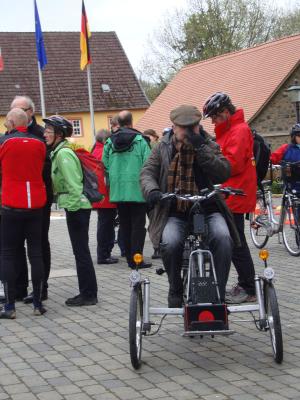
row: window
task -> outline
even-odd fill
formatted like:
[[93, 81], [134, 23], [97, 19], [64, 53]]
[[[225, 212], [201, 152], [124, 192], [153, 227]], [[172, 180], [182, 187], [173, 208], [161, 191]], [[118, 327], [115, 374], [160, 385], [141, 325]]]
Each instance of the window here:
[[107, 125], [109, 130], [111, 130], [111, 121], [113, 117], [114, 116], [109, 115], [108, 117], [107, 115], [107, 121], [108, 121]]
[[82, 124], [81, 119], [72, 120], [71, 118], [71, 120], [73, 127], [73, 137], [78, 137], [83, 136], [82, 128]]

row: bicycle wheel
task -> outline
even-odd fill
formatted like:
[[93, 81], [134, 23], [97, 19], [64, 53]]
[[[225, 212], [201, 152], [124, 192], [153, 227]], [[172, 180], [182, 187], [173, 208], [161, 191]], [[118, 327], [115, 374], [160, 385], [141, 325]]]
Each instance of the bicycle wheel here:
[[275, 289], [272, 283], [265, 282], [264, 287], [264, 296], [265, 304], [266, 318], [268, 323], [268, 327], [270, 334], [272, 348], [273, 352], [273, 356], [275, 361], [280, 364], [283, 359], [283, 345], [281, 325], [280, 319], [279, 308], [276, 294]]
[[130, 354], [132, 366], [136, 369], [139, 369], [141, 365], [142, 341], [143, 329], [143, 307], [142, 290], [141, 285], [136, 285], [132, 290], [130, 299], [129, 320], [129, 340]]
[[284, 211], [283, 230], [283, 241], [286, 248], [289, 253], [293, 256], [300, 256], [300, 226], [296, 218], [293, 207], [286, 207]]
[[258, 198], [256, 204], [255, 211], [249, 214], [250, 229], [250, 233], [253, 243], [256, 247], [260, 249], [264, 247], [268, 241], [269, 238], [266, 226], [267, 223], [269, 223], [269, 212], [267, 208], [264, 203], [263, 198]]

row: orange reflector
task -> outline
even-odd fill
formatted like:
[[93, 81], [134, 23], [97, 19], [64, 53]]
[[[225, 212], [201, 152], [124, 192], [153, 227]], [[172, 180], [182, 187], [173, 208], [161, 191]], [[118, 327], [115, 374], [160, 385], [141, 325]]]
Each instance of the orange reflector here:
[[269, 255], [269, 251], [266, 249], [262, 249], [261, 251], [260, 249], [259, 256], [263, 261], [264, 261], [268, 259]]
[[215, 319], [214, 315], [211, 311], [207, 310], [203, 310], [205, 311], [201, 311], [198, 315], [198, 321], [204, 322], [205, 321], [214, 321]]
[[143, 258], [142, 254], [138, 253], [134, 254], [133, 258], [134, 262], [138, 265], [142, 263], [143, 259]]

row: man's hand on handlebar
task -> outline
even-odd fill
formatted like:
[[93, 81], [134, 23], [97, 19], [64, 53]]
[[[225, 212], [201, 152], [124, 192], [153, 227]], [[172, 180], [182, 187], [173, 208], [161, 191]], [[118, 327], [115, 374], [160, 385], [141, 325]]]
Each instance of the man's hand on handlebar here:
[[157, 190], [152, 190], [148, 195], [146, 200], [148, 205], [150, 208], [154, 208], [156, 204], [160, 201], [163, 195], [161, 191]]

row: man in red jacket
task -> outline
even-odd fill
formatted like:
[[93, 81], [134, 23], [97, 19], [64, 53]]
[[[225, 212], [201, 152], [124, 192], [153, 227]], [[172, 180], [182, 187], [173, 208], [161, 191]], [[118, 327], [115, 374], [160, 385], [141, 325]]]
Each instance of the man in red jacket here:
[[1, 279], [4, 284], [6, 302], [0, 313], [0, 318], [12, 319], [16, 318], [15, 305], [15, 277], [16, 255], [25, 237], [27, 243], [28, 255], [31, 266], [33, 290], [34, 315], [43, 315], [46, 311], [41, 302], [41, 292], [43, 281], [43, 263], [41, 242], [42, 224], [42, 209], [46, 202], [46, 192], [42, 174], [46, 153], [45, 145], [42, 140], [27, 132], [27, 126], [28, 120], [25, 111], [14, 107], [7, 115], [5, 124], [9, 134], [0, 138], [0, 158], [2, 173], [2, 204], [1, 223], [2, 251]]
[[231, 164], [231, 176], [223, 185], [241, 189], [245, 192], [245, 197], [239, 196], [230, 196], [226, 202], [233, 214], [236, 225], [240, 236], [241, 246], [233, 248], [232, 261], [238, 273], [238, 283], [227, 293], [226, 302], [231, 303], [239, 303], [252, 301], [256, 301], [254, 280], [255, 274], [254, 265], [244, 233], [244, 214], [254, 211], [256, 202], [256, 184], [257, 180], [256, 175], [255, 160], [253, 154], [253, 137], [250, 129], [244, 118], [244, 113], [242, 109], [236, 109], [228, 95], [221, 92], [217, 92], [208, 98], [203, 108], [203, 113], [205, 117], [210, 117], [215, 126], [216, 140], [220, 146], [224, 155]]

